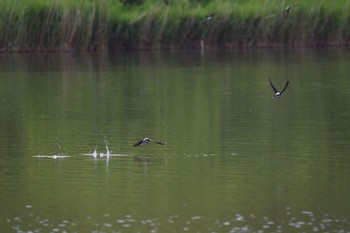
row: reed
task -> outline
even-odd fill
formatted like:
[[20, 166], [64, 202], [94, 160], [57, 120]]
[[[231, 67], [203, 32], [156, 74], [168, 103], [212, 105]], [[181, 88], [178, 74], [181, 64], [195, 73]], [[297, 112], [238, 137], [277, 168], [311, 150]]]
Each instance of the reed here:
[[[89, 50], [100, 51], [122, 49], [170, 49], [199, 48], [202, 42], [206, 48], [235, 48], [316, 46], [348, 46], [350, 38], [350, 7], [348, 0], [317, 0], [301, 1], [296, 3], [277, 0], [262, 1], [258, 0], [220, 0], [216, 1], [204, 0], [107, 0], [79, 0], [75, 1], [65, 0], [14, 0], [1, 0], [0, 9], [0, 51], [56, 51]], [[216, 13], [214, 19], [208, 22], [204, 19], [212, 13]], [[293, 6], [288, 10], [287, 6]]]

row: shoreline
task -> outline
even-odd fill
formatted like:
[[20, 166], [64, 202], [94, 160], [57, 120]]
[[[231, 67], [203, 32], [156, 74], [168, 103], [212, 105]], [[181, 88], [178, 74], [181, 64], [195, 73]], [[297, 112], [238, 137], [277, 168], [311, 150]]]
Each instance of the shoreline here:
[[269, 50], [274, 51], [279, 50], [283, 51], [306, 50], [320, 50], [343, 49], [350, 49], [350, 44], [333, 44], [331, 45], [316, 46], [308, 45], [299, 45], [295, 46], [277, 45], [255, 46], [248, 47], [250, 46], [243, 47], [235, 46], [224, 47], [222, 46], [216, 47], [212, 47], [201, 49], [200, 46], [189, 48], [168, 48], [164, 47], [158, 48], [149, 48], [129, 49], [121, 48], [112, 50], [106, 49], [91, 50], [91, 49], [56, 49], [38, 49], [18, 50], [14, 50], [0, 49], [0, 55], [5, 54], [43, 54], [58, 53], [67, 54], [90, 53], [106, 53], [129, 52], [191, 52], [204, 52], [227, 51], [256, 51]]
[[78, 51], [95, 52], [120, 51], [195, 50], [238, 49], [320, 47], [350, 47], [350, 4], [345, 0], [336, 1], [326, 0], [321, 2], [311, 0], [306, 3], [295, 3], [289, 6], [285, 1], [273, 0], [262, 2], [258, 0], [247, 0], [243, 2], [234, 2], [227, 0], [217, 1], [209, 1], [205, 4], [199, 1], [195, 4], [187, 1], [166, 1], [142, 0], [138, 1], [116, 0], [108, 0], [94, 1], [82, 0], [77, 3], [73, 3], [67, 0], [29, 0], [22, 4], [11, 0], [4, 0], [0, 3], [2, 23], [0, 21], [0, 53], [19, 52], [73, 52]]

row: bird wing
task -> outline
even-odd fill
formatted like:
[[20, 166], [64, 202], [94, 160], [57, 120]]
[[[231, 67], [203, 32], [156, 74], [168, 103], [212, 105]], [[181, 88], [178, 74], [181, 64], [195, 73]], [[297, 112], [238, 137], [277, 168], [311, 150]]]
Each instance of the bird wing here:
[[154, 141], [153, 140], [151, 141], [160, 145], [165, 145], [165, 143], [164, 142]]
[[275, 87], [270, 79], [269, 78], [269, 82], [275, 94], [276, 93], [279, 91], [275, 88]]
[[133, 147], [136, 147], [142, 144], [143, 142], [143, 140], [140, 140], [140, 141], [134, 144]]
[[289, 84], [289, 80], [287, 81], [285, 86], [281, 92], [282, 95], [283, 93], [287, 88]]

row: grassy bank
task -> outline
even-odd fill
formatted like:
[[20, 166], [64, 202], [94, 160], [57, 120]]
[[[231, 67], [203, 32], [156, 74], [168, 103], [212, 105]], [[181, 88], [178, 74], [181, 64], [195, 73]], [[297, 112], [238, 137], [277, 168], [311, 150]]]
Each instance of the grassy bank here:
[[[338, 45], [347, 46], [350, 40], [350, 0], [302, 0], [293, 2], [280, 0], [169, 0], [62, 0], [1, 0], [0, 5], [0, 51], [47, 51], [141, 49], [160, 49], [199, 48], [201, 39], [207, 48], [244, 48], [286, 46], [290, 47], [303, 46], [323, 46]], [[205, 21], [205, 16], [215, 13], [214, 19], [210, 21]], [[287, 6], [292, 6], [288, 12]]]

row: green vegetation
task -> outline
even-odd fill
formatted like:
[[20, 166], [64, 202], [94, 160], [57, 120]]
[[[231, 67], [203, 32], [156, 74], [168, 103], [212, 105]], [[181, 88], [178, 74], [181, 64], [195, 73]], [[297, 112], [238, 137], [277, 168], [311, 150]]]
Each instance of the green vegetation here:
[[[206, 47], [219, 48], [237, 48], [284, 46], [316, 46], [347, 45], [350, 38], [350, 2], [346, 0], [303, 0], [295, 1], [267, 0], [263, 1], [259, 0], [139, 0], [37, 0], [1, 0], [0, 5], [0, 51], [46, 51], [69, 50], [96, 50], [135, 49], [159, 49], [198, 48], [202, 39]], [[205, 17], [215, 12], [214, 20], [205, 21]], [[292, 6], [290, 10], [286, 10], [288, 6]]]

